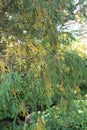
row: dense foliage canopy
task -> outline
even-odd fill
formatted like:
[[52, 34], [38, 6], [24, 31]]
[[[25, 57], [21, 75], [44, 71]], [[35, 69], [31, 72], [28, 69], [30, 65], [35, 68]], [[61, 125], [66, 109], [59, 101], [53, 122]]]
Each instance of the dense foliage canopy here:
[[[87, 112], [86, 108], [87, 102], [82, 101], [82, 99], [86, 99], [87, 75], [87, 55], [85, 50], [87, 46], [83, 45], [78, 45], [77, 47], [73, 47], [75, 43], [75, 40], [71, 32], [66, 31], [66, 32], [57, 29], [58, 26], [63, 26], [68, 20], [72, 20], [83, 21], [87, 15], [86, 9], [87, 3], [85, 0], [78, 0], [80, 1], [72, 0], [1, 0], [0, 3], [0, 75], [1, 73], [0, 80], [0, 128], [3, 130], [27, 129], [38, 130], [58, 130], [69, 129], [77, 130], [81, 128], [81, 130], [86, 130], [87, 126]], [[22, 121], [26, 116], [28, 114], [30, 114], [32, 123], [28, 122], [29, 126]]]

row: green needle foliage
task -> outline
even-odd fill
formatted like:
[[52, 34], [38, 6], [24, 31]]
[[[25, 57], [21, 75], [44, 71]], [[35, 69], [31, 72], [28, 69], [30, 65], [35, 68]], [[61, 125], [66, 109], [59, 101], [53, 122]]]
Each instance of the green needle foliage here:
[[[78, 48], [73, 48], [73, 35], [69, 32], [58, 31], [56, 26], [60, 25], [63, 26], [67, 19], [80, 19], [80, 14], [82, 17], [86, 15], [84, 11], [86, 7], [84, 0], [82, 2], [80, 1], [76, 4], [71, 0], [21, 0], [1, 0], [0, 3], [0, 65], [0, 125], [1, 130], [23, 130], [60, 130], [76, 130], [80, 129], [82, 130], [86, 130], [87, 126], [86, 111], [86, 102], [82, 101], [83, 98], [87, 98], [84, 94], [84, 87], [82, 90], [82, 83], [86, 89], [87, 83], [87, 69], [86, 65], [87, 59], [87, 55], [83, 52], [86, 48], [85, 46], [80, 52]], [[32, 122], [33, 123], [25, 124], [24, 119], [26, 116], [29, 112]], [[80, 11], [75, 14], [73, 12], [78, 5], [82, 7], [81, 14]], [[78, 108], [82, 106], [81, 110]]]

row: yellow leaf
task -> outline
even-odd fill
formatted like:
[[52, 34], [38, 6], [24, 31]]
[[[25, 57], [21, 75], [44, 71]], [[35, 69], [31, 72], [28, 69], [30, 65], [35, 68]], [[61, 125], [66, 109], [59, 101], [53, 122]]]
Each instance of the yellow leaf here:
[[45, 123], [46, 125], [46, 123], [43, 117], [42, 117], [38, 119], [38, 123], [36, 125], [36, 129], [34, 130], [46, 130]]

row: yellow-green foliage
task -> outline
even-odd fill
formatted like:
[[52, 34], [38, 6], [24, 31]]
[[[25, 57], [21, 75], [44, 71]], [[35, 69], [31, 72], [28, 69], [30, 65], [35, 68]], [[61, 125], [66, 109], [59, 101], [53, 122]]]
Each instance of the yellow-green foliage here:
[[[13, 123], [12, 129], [16, 129], [14, 127], [17, 119], [18, 121], [18, 115], [25, 117], [26, 113], [30, 113], [35, 112], [35, 118], [32, 117], [32, 127], [36, 130], [46, 130], [47, 125], [51, 122], [54, 130], [58, 124], [63, 124], [63, 121], [69, 122], [66, 119], [69, 115], [72, 109], [72, 101], [76, 98], [81, 97], [80, 93], [81, 91], [79, 86], [82, 82], [86, 83], [87, 76], [86, 59], [86, 55], [83, 51], [81, 47], [77, 48], [76, 44], [71, 44], [72, 38], [70, 33], [61, 32], [57, 31], [57, 24], [64, 24], [65, 20], [72, 14], [73, 9], [69, 8], [74, 4], [68, 0], [62, 1], [64, 0], [31, 0], [27, 1], [21, 0], [15, 0], [14, 2], [8, 10], [7, 15], [6, 14], [2, 17], [1, 21], [1, 25], [6, 25], [1, 27], [0, 34], [1, 41], [0, 39], [1, 44], [0, 45], [1, 49], [0, 58], [0, 114], [0, 120], [4, 119], [8, 117], [15, 119]], [[49, 117], [49, 121], [42, 117], [42, 115], [38, 115], [38, 111], [44, 111], [48, 109]], [[59, 111], [55, 109], [56, 104], [59, 108]], [[9, 0], [6, 0], [5, 5], [8, 5]], [[2, 1], [0, 4], [1, 9], [2, 7]], [[1, 10], [1, 14], [4, 12]], [[56, 119], [58, 115], [58, 120]], [[62, 121], [60, 119], [61, 117]], [[11, 127], [8, 128], [11, 129]]]

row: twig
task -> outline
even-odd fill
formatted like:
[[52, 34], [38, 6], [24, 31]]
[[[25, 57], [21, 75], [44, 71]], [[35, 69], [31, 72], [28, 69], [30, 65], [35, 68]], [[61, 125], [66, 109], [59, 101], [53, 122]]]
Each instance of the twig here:
[[14, 0], [11, 0], [2, 10], [0, 13], [0, 18], [3, 16], [10, 6], [12, 6], [12, 5], [14, 2]]

